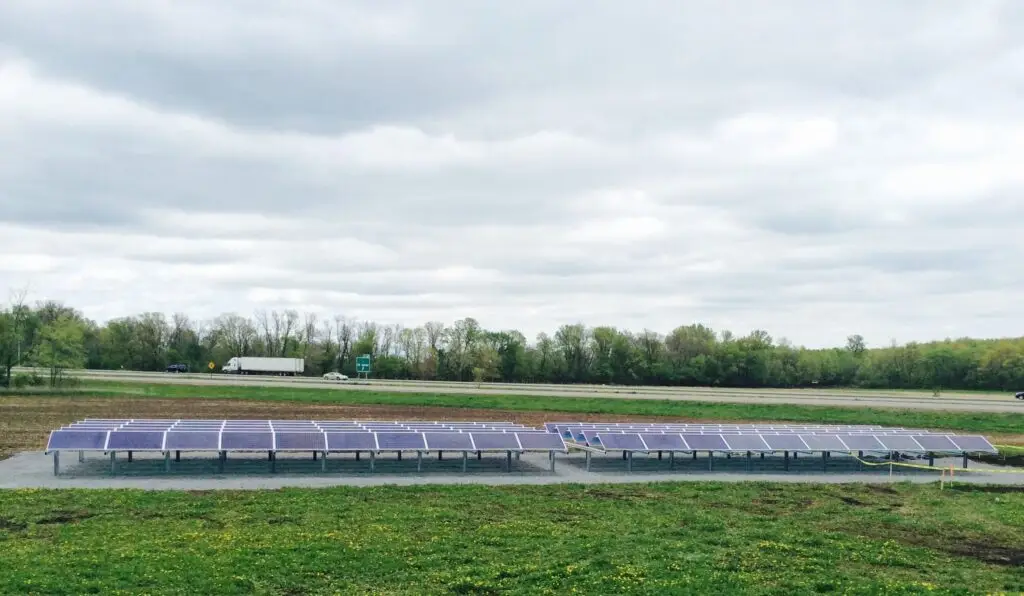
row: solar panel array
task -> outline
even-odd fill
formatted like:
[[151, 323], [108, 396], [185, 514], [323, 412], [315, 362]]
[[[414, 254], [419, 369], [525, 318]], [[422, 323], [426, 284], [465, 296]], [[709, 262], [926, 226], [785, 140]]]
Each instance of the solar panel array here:
[[51, 433], [46, 450], [171, 452], [176, 451], [225, 451], [310, 452], [413, 451], [568, 451], [560, 435], [509, 422], [340, 421], [285, 420], [88, 419], [64, 426]]
[[946, 432], [934, 432], [923, 429], [890, 428], [864, 425], [787, 425], [652, 423], [603, 423], [553, 422], [544, 424], [547, 431], [573, 443], [606, 450], [646, 452], [659, 451], [695, 452], [700, 451], [768, 453], [781, 451], [840, 452], [971, 453], [998, 453], [985, 437], [974, 435], [958, 435]]

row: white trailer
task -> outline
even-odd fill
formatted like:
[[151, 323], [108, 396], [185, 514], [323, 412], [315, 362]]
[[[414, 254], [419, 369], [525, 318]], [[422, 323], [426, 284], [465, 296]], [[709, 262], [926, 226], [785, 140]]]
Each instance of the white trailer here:
[[247, 357], [232, 357], [222, 368], [223, 373], [236, 374], [295, 376], [304, 373], [304, 359], [300, 358]]

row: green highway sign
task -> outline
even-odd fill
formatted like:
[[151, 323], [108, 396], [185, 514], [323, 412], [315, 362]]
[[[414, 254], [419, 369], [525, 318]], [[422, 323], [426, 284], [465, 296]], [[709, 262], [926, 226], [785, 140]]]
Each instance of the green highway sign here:
[[370, 363], [371, 359], [369, 354], [361, 356], [356, 357], [356, 372], [369, 374], [371, 367]]

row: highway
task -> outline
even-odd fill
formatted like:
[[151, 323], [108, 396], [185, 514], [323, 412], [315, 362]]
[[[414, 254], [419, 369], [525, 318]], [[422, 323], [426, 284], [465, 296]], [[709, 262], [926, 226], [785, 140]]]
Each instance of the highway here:
[[733, 403], [758, 403], [935, 410], [1024, 413], [1024, 401], [1014, 399], [1013, 394], [949, 392], [936, 397], [929, 392], [880, 391], [837, 389], [739, 389], [725, 388], [532, 384], [455, 382], [437, 381], [356, 380], [332, 382], [310, 377], [242, 376], [198, 373], [182, 374], [155, 372], [79, 370], [67, 373], [85, 380], [206, 386], [221, 385], [264, 387], [314, 388], [325, 390], [359, 390], [397, 392], [490, 395], [515, 395], [543, 397], [570, 397], [667, 400]]

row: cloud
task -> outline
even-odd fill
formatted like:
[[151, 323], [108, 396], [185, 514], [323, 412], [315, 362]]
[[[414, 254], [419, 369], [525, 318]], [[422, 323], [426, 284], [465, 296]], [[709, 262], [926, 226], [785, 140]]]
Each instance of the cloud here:
[[1003, 335], [1024, 321], [1024, 308], [1007, 299], [1024, 289], [1018, 270], [1024, 130], [1018, 99], [1024, 64], [1024, 15], [1015, 3], [816, 2], [799, 0], [740, 10], [723, 3], [593, 2], [586, 9], [531, 0], [504, 7], [443, 0], [431, 4], [313, 1], [298, 13], [282, 2], [109, 2], [99, 9], [64, 0], [13, 0], [0, 8], [0, 284], [67, 301], [98, 320], [144, 311], [184, 311], [196, 317], [283, 307], [411, 324], [473, 316], [491, 328], [520, 328], [530, 336], [572, 321], [661, 330], [696, 321], [742, 333], [757, 327], [813, 347], [840, 344], [849, 333], [863, 333], [872, 343], [962, 335]]

